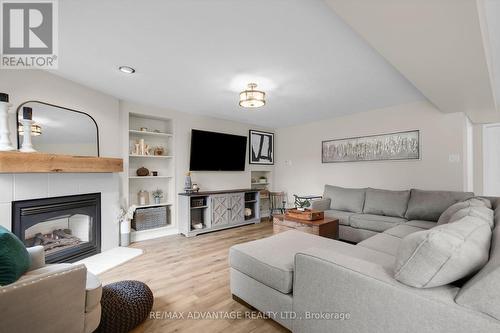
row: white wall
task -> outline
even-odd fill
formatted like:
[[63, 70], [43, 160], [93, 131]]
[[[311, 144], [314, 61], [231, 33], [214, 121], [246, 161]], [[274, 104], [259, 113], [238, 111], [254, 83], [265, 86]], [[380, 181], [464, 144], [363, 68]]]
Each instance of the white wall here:
[[[404, 189], [413, 188], [451, 190], [465, 190], [467, 183], [467, 163], [463, 162], [466, 152], [467, 118], [463, 113], [443, 114], [428, 102], [418, 102], [331, 119], [277, 130], [276, 151], [277, 159], [275, 182], [277, 190], [284, 190], [290, 194], [321, 194], [325, 183], [351, 187], [372, 187], [390, 189]], [[413, 161], [394, 161], [354, 162], [321, 164], [321, 141], [324, 140], [404, 131], [420, 129], [421, 159]], [[450, 155], [459, 155], [459, 162], [449, 162]]]
[[[114, 157], [121, 157], [121, 145], [120, 138], [115, 135], [120, 131], [118, 120], [119, 114], [119, 105], [118, 100], [112, 97], [43, 71], [27, 70], [0, 70], [0, 92], [8, 93], [13, 105], [11, 119], [11, 137], [15, 143], [15, 111], [19, 104], [31, 100], [37, 100], [50, 103], [85, 112], [94, 117], [99, 127], [101, 156]], [[10, 229], [11, 225], [11, 202], [17, 200], [40, 198], [97, 192], [101, 192], [102, 198], [102, 250], [118, 246], [118, 225], [116, 221], [117, 212], [119, 207], [119, 193], [120, 179], [117, 174], [0, 174], [0, 224]]]
[[500, 123], [495, 124], [490, 124], [482, 126], [483, 138], [483, 154], [484, 158], [483, 173], [483, 190], [485, 195], [494, 196], [500, 196], [500, 144], [499, 146], [500, 138]]

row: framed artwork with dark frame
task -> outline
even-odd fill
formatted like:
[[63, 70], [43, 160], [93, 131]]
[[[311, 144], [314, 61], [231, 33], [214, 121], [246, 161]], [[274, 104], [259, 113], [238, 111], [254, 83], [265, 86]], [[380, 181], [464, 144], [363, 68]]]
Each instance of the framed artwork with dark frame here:
[[249, 130], [249, 164], [270, 165], [274, 165], [274, 133], [267, 132], [256, 130]]
[[420, 130], [406, 131], [393, 133], [356, 137], [330, 140], [322, 141], [322, 163], [356, 162], [361, 161], [375, 161], [398, 160], [420, 160]]

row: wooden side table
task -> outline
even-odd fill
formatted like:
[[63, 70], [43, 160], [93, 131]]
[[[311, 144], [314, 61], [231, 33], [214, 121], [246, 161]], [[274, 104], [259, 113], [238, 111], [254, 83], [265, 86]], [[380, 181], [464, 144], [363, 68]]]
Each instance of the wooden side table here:
[[273, 215], [273, 232], [274, 234], [290, 230], [296, 230], [320, 236], [333, 239], [338, 239], [339, 221], [338, 219], [328, 218], [324, 218], [319, 220], [311, 221], [303, 220], [283, 215]]

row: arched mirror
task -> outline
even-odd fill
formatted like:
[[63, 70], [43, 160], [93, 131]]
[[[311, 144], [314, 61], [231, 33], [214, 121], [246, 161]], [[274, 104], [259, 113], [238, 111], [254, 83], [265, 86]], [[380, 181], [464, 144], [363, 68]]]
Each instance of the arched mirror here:
[[34, 149], [39, 152], [71, 155], [78, 156], [99, 156], [99, 136], [97, 123], [91, 116], [83, 112], [70, 109], [38, 101], [29, 101], [20, 105], [17, 109], [17, 121], [18, 119], [17, 133], [18, 149], [22, 145], [24, 132], [21, 123], [23, 116], [23, 108], [28, 107], [32, 109], [32, 116], [33, 124], [31, 128], [32, 141]]

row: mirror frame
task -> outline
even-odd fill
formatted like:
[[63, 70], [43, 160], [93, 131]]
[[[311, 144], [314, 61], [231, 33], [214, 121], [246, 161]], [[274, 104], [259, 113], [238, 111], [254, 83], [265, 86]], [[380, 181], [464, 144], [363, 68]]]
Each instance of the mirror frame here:
[[93, 117], [85, 112], [76, 110], [45, 102], [37, 100], [31, 100], [24, 102], [19, 105], [16, 110], [16, 130], [17, 148], [20, 149], [21, 147], [20, 137], [19, 133], [18, 126], [19, 113], [23, 106], [24, 106], [29, 103], [39, 103], [44, 105], [58, 108], [73, 112], [79, 113], [85, 115], [91, 119], [95, 125], [96, 129], [97, 149], [97, 157], [100, 157], [100, 151], [99, 132], [99, 128], [97, 123]]

